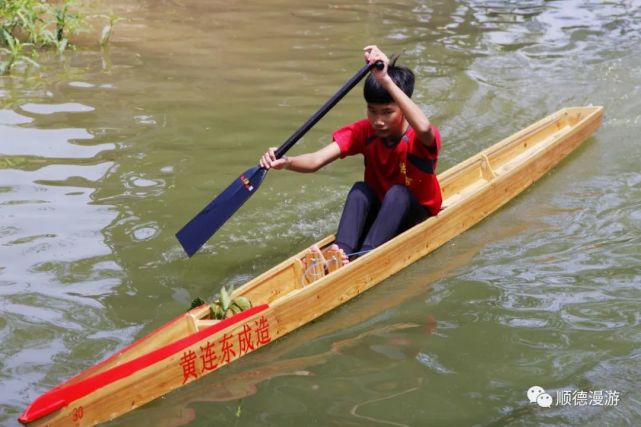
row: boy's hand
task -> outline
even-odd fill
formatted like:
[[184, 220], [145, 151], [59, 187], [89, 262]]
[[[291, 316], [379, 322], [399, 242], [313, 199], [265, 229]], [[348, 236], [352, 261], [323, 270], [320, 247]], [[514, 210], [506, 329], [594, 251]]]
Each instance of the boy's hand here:
[[377, 80], [381, 81], [388, 76], [387, 71], [389, 63], [388, 57], [375, 45], [369, 45], [364, 48], [364, 56], [366, 63], [371, 64], [379, 61], [383, 63], [384, 65], [383, 69], [379, 70], [378, 68], [374, 67], [371, 72]]
[[278, 170], [282, 169], [286, 167], [288, 162], [288, 157], [284, 156], [279, 159], [276, 159], [275, 150], [276, 152], [276, 147], [270, 147], [268, 151], [262, 156], [259, 162], [260, 166], [266, 169], [272, 168]]

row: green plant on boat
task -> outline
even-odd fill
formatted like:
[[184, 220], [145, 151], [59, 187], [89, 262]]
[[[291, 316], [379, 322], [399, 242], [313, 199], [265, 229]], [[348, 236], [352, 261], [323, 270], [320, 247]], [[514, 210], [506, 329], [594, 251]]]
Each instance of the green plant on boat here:
[[207, 303], [202, 299], [203, 298], [197, 297], [193, 300], [192, 299], [191, 305], [189, 310], [199, 307]]
[[251, 307], [251, 303], [248, 298], [241, 296], [231, 299], [231, 290], [228, 292], [224, 287], [221, 288], [220, 297], [211, 304], [210, 309], [212, 318], [217, 319], [224, 319], [233, 315], [241, 312]]
[[[227, 290], [224, 286], [220, 292], [220, 297], [210, 304], [210, 315], [212, 319], [225, 319], [252, 307], [251, 301], [246, 297], [242, 296], [238, 296], [234, 298], [231, 297], [233, 289]], [[199, 296], [191, 302], [191, 309], [198, 307], [206, 303]]]

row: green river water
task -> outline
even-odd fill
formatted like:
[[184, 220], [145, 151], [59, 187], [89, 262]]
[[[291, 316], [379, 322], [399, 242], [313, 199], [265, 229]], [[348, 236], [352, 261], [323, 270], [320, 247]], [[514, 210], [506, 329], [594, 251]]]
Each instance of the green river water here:
[[[195, 295], [211, 300], [223, 285], [239, 285], [335, 229], [346, 192], [363, 175], [361, 158], [341, 160], [312, 175], [272, 171], [258, 192], [193, 259], [186, 258], [173, 233], [271, 146], [278, 146], [362, 65], [361, 48], [375, 43], [388, 52], [404, 52], [401, 61], [417, 72], [416, 101], [443, 132], [440, 172], [565, 105], [604, 105], [606, 118], [599, 131], [557, 168], [497, 213], [425, 258], [315, 322], [207, 377], [111, 422], [118, 426], [434, 426], [641, 425], [641, 250], [641, 1], [427, 1], [409, 0], [335, 2], [166, 0], [91, 2], [98, 12], [114, 11], [129, 20], [117, 23], [109, 49], [101, 50], [87, 34], [64, 59], [41, 55], [42, 69], [0, 77], [0, 424], [11, 426], [32, 399], [185, 311]], [[365, 115], [360, 85], [291, 150], [292, 154], [318, 149], [329, 142], [331, 130]], [[529, 402], [526, 391], [537, 384], [555, 399], [567, 391], [577, 400], [545, 408]], [[597, 402], [599, 391], [617, 400]]]

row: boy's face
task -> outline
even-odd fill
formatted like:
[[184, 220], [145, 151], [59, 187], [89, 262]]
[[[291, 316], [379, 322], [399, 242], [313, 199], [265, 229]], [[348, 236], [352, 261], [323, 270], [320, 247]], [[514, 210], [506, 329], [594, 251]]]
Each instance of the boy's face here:
[[396, 103], [393, 102], [388, 104], [377, 104], [367, 103], [367, 114], [369, 123], [374, 129], [379, 137], [386, 138], [397, 138], [401, 136], [404, 130], [405, 120], [404, 116], [400, 108]]

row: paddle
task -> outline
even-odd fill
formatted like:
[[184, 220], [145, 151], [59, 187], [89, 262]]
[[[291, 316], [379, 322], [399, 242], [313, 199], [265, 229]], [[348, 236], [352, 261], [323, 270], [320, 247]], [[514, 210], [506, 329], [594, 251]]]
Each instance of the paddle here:
[[[190, 258], [249, 198], [257, 190], [264, 180], [267, 170], [259, 166], [254, 166], [243, 173], [180, 230], [175, 235]], [[280, 158], [332, 108], [375, 66], [380, 70], [383, 66], [382, 61], [377, 63], [365, 65], [349, 80], [314, 114], [275, 151], [276, 158]]]

